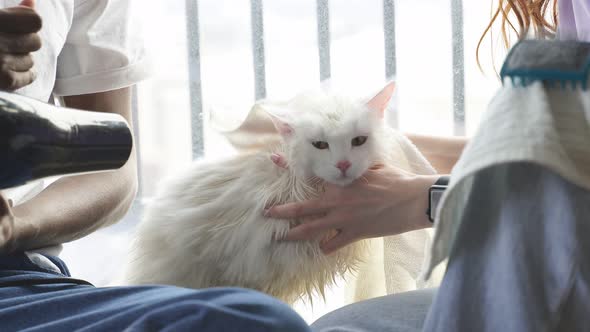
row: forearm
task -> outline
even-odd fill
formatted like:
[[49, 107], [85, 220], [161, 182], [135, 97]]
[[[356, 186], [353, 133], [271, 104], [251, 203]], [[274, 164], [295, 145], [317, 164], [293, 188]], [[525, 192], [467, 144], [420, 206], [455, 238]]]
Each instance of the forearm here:
[[[130, 158], [124, 167], [115, 171], [64, 177], [55, 182], [38, 195], [21, 205], [14, 207], [13, 211], [16, 218], [15, 227], [15, 240], [16, 250], [27, 250], [72, 241], [85, 236], [100, 228], [114, 223], [122, 218], [130, 206], [136, 193], [137, 183], [135, 152], [132, 151]], [[115, 112], [121, 114], [131, 123], [130, 100], [130, 93], [128, 88], [99, 94], [66, 98], [66, 106], [101, 112]]]
[[124, 168], [114, 172], [65, 177], [55, 182], [38, 195], [29, 201], [13, 209], [16, 219], [15, 227], [16, 245], [18, 250], [27, 250], [72, 241], [83, 237], [102, 227], [115, 223], [123, 217], [130, 206], [135, 195], [136, 182], [130, 169], [135, 167], [135, 162], [130, 160]]
[[445, 137], [431, 136], [412, 134], [405, 134], [416, 146], [440, 174], [449, 174], [459, 158], [467, 142], [467, 138], [463, 137]]

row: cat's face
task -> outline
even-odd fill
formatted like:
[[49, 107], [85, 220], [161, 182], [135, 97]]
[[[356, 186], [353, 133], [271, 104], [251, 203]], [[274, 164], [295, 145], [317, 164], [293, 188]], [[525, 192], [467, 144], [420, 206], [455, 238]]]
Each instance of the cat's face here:
[[314, 176], [337, 185], [347, 185], [363, 175], [371, 165], [376, 148], [377, 128], [381, 123], [370, 115], [370, 111], [360, 105], [356, 105], [355, 109], [351, 110], [351, 115], [328, 124], [319, 121], [306, 123], [302, 126], [296, 126], [295, 140], [292, 144], [293, 152], [289, 154], [295, 159], [293, 164], [303, 168], [305, 174]]
[[278, 130], [283, 136], [288, 147], [288, 165], [306, 177], [314, 176], [334, 184], [345, 186], [362, 176], [375, 161], [379, 144], [380, 132], [384, 125], [383, 120], [383, 112], [391, 96], [393, 89], [389, 84], [385, 89], [367, 103], [354, 102], [334, 96], [322, 95], [304, 95], [297, 98], [292, 102], [288, 110], [288, 115], [275, 122]]

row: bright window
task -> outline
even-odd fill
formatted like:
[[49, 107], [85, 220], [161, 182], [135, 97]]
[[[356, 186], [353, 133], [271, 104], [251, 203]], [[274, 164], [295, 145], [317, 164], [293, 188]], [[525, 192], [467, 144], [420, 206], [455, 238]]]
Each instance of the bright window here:
[[[150, 198], [162, 176], [173, 169], [192, 160], [194, 151], [201, 151], [200, 142], [204, 142], [205, 157], [232, 151], [208, 125], [211, 112], [231, 121], [239, 121], [251, 107], [257, 95], [272, 98], [286, 98], [318, 82], [321, 76], [329, 74], [334, 81], [362, 95], [381, 87], [387, 72], [394, 72], [398, 87], [396, 112], [391, 116], [391, 122], [406, 132], [442, 135], [462, 134], [461, 118], [453, 114], [465, 108], [465, 133], [470, 135], [478, 128], [480, 115], [500, 84], [492, 69], [489, 46], [482, 49], [482, 63], [487, 70], [487, 76], [482, 75], [475, 62], [475, 46], [490, 17], [490, 2], [484, 1], [434, 0], [349, 0], [345, 1], [309, 0], [254, 0], [250, 1], [218, 0], [168, 0], [147, 2], [137, 1], [137, 14], [143, 18], [147, 45], [153, 61], [154, 77], [136, 87], [136, 118], [140, 159], [141, 191], [135, 206], [124, 221], [82, 240], [66, 245], [63, 256], [70, 264], [73, 273], [98, 285], [106, 285], [118, 276], [130, 239], [131, 232], [141, 213], [141, 203]], [[319, 311], [306, 317], [311, 320]], [[464, 85], [459, 79], [464, 76]]]

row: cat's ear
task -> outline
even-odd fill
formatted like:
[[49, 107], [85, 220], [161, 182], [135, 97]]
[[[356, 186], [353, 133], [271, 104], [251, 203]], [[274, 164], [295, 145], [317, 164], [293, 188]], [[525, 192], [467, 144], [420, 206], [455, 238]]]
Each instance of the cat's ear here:
[[379, 118], [383, 118], [385, 110], [393, 95], [395, 88], [395, 82], [389, 82], [384, 88], [365, 104], [372, 112], [376, 112]]
[[294, 131], [293, 132], [293, 127], [289, 123], [288, 118], [285, 114], [284, 110], [268, 105], [262, 105], [262, 109], [268, 114], [274, 126], [277, 131], [283, 138], [287, 138], [292, 136]]
[[293, 135], [293, 129], [291, 125], [290, 125], [283, 119], [270, 114], [270, 116], [276, 129], [279, 134], [285, 138], [290, 137]]

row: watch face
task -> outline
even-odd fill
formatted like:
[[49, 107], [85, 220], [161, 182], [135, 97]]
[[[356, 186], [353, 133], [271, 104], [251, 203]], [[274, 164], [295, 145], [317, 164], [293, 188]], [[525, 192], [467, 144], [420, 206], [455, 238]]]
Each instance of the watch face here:
[[430, 191], [430, 203], [431, 207], [430, 212], [430, 216], [432, 220], [435, 220], [437, 215], [437, 209], [440, 201], [443, 195], [445, 190], [442, 188], [437, 188], [433, 187]]

